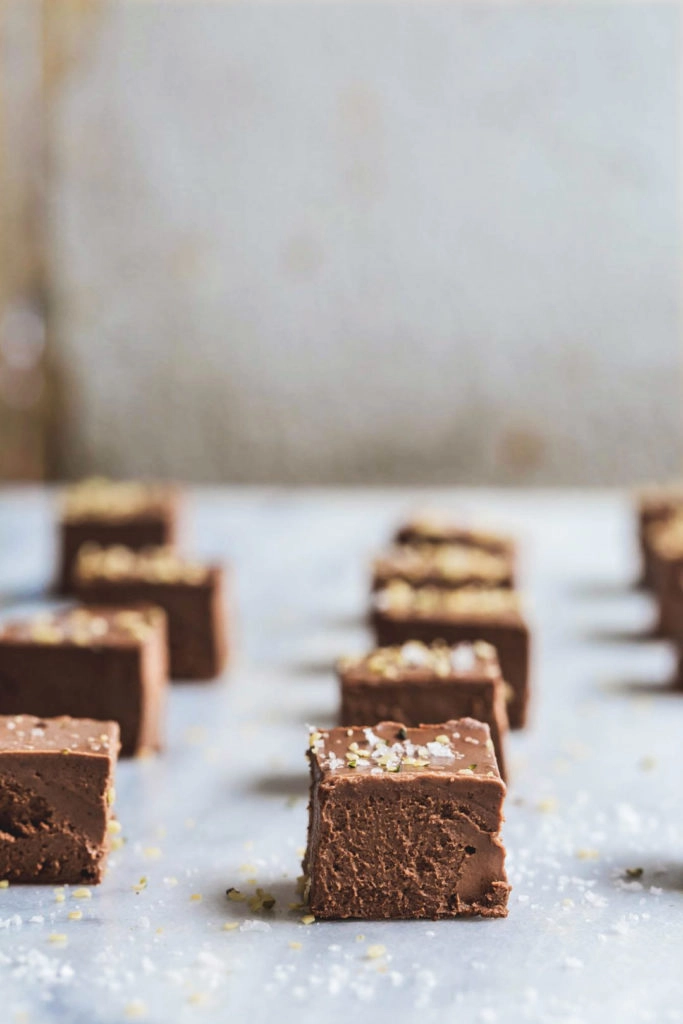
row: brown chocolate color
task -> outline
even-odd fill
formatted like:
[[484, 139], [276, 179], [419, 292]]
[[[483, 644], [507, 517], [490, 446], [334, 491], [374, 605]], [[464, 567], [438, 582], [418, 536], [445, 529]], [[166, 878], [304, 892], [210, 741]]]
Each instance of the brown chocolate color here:
[[651, 527], [668, 521], [683, 511], [683, 484], [673, 484], [654, 486], [643, 490], [637, 497], [638, 540], [642, 563], [640, 584], [649, 589], [655, 589], [655, 560], [650, 539]]
[[[79, 550], [85, 543], [96, 543], [104, 547], [119, 545], [138, 551], [150, 546], [175, 544], [177, 537], [179, 495], [175, 488], [166, 485], [134, 483], [92, 482], [86, 481], [67, 490], [59, 524], [60, 563], [56, 588], [59, 593], [72, 594], [75, 590], [75, 568]], [[111, 501], [107, 507], [107, 495], [111, 495]], [[131, 496], [127, 489], [135, 489]], [[132, 500], [125, 501], [127, 493]], [[90, 503], [89, 495], [96, 499]]]
[[160, 609], [124, 609], [93, 607], [72, 609], [49, 616], [38, 616], [0, 626], [0, 714], [11, 715], [25, 713], [50, 717], [61, 715], [98, 720], [113, 720], [119, 723], [122, 757], [161, 749], [168, 677], [168, 651], [165, 613]]
[[[309, 755], [312, 775], [309, 808], [308, 846], [304, 862], [305, 894], [312, 914], [319, 918], [385, 919], [390, 918], [447, 918], [459, 915], [506, 916], [509, 890], [504, 864], [505, 852], [500, 837], [505, 786], [500, 777], [487, 726], [468, 718], [437, 725], [408, 728], [399, 723], [381, 722], [371, 730], [339, 728], [312, 734]], [[369, 767], [350, 767], [347, 753], [352, 745], [370, 752]], [[435, 757], [434, 748], [443, 748], [444, 754]]]
[[[91, 565], [91, 554], [82, 551], [77, 564], [76, 581], [78, 597], [86, 604], [120, 606], [146, 604], [161, 607], [167, 614], [171, 679], [200, 680], [213, 678], [221, 673], [226, 663], [228, 650], [225, 599], [225, 572], [219, 565], [200, 565], [174, 557], [179, 570], [175, 576], [156, 572], [155, 559], [157, 554], [165, 560], [169, 552], [158, 549], [149, 549], [135, 556], [142, 561], [142, 567], [134, 565], [117, 573], [89, 569], [85, 574], [84, 565]], [[122, 554], [119, 549], [104, 549], [103, 556]], [[146, 575], [149, 566], [154, 571]]]
[[495, 648], [485, 643], [466, 643], [451, 647], [410, 641], [401, 648], [380, 648], [363, 657], [341, 659], [337, 666], [341, 695], [340, 725], [370, 725], [385, 720], [400, 721], [411, 727], [465, 717], [486, 723], [489, 727], [501, 777], [507, 779], [504, 744], [508, 726], [504, 684]]
[[13, 882], [32, 883], [98, 883], [103, 875], [107, 851], [107, 832], [113, 793], [114, 771], [119, 742], [117, 723], [67, 718], [45, 719], [21, 715], [0, 718], [0, 878]]
[[[389, 587], [376, 593], [371, 614], [371, 622], [378, 646], [400, 646], [410, 640], [417, 640], [427, 644], [441, 641], [451, 646], [466, 641], [485, 641], [496, 648], [504, 680], [507, 684], [507, 710], [510, 728], [515, 729], [523, 728], [527, 721], [530, 690], [530, 631], [519, 607], [517, 595], [509, 590], [482, 590], [464, 588], [453, 593], [452, 598], [463, 598], [460, 608], [450, 604], [449, 592], [431, 588], [412, 588], [400, 583], [410, 595], [396, 608], [385, 598], [395, 587]], [[500, 597], [500, 607], [484, 611], [483, 604], [488, 594], [493, 602]], [[425, 594], [434, 600], [426, 604], [422, 601]], [[472, 606], [468, 608], [465, 603], [471, 598]]]

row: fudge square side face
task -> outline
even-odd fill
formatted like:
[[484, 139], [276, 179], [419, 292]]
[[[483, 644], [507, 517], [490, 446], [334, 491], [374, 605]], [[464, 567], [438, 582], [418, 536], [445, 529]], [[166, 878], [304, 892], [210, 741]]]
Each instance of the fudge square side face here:
[[75, 585], [74, 575], [79, 550], [86, 543], [93, 542], [103, 546], [123, 545], [136, 551], [149, 546], [171, 545], [176, 541], [178, 513], [178, 493], [170, 486], [137, 482], [113, 482], [96, 478], [87, 480], [68, 489], [63, 500], [60, 518], [60, 564], [57, 587], [60, 593], [72, 593]]
[[647, 529], [648, 571], [649, 577], [659, 608], [659, 620], [657, 631], [664, 636], [674, 635], [676, 628], [672, 606], [672, 602], [677, 586], [677, 578], [683, 566], [683, 514], [678, 513], [668, 519], [654, 523]]
[[119, 736], [117, 723], [67, 718], [49, 719], [21, 715], [0, 717], [0, 877], [11, 882], [64, 884], [97, 883], [102, 879], [107, 851], [107, 838]]
[[678, 517], [683, 511], [683, 483], [672, 483], [649, 487], [641, 490], [636, 499], [637, 503], [638, 537], [642, 563], [641, 583], [648, 588], [653, 588], [655, 584], [650, 538], [650, 528]]
[[497, 769], [487, 726], [468, 718], [412, 729], [397, 723], [382, 722], [372, 729], [341, 728], [311, 733], [309, 755], [312, 775], [309, 814], [308, 848], [304, 862], [305, 889], [311, 913], [320, 918], [443, 918], [461, 915], [506, 916], [509, 890], [504, 863], [505, 852], [500, 836], [505, 788]]
[[493, 587], [514, 587], [514, 565], [509, 555], [489, 552], [477, 547], [460, 544], [420, 544], [397, 545], [376, 558], [373, 564], [372, 585], [373, 591], [396, 579], [403, 580], [413, 585], [430, 585], [453, 588], [475, 585]]
[[77, 594], [84, 603], [106, 605], [130, 605], [149, 604], [161, 607], [167, 614], [171, 677], [175, 679], [200, 680], [213, 678], [221, 673], [227, 659], [226, 614], [224, 594], [225, 582], [223, 567], [184, 560], [169, 548], [151, 548], [141, 552], [133, 552], [123, 548], [101, 548], [89, 545], [79, 553], [76, 572]]
[[399, 721], [409, 726], [466, 717], [486, 723], [489, 727], [501, 777], [506, 781], [506, 766], [504, 746], [508, 725], [504, 684], [495, 648], [484, 642], [464, 643], [451, 647], [439, 643], [427, 645], [417, 641], [410, 641], [400, 647], [379, 648], [362, 657], [348, 657], [338, 661], [337, 670], [341, 693], [340, 723], [344, 726], [371, 724], [385, 720]]
[[450, 591], [432, 587], [415, 588], [401, 581], [394, 581], [374, 595], [371, 619], [378, 647], [400, 646], [410, 640], [417, 640], [429, 644], [438, 641], [453, 645], [466, 641], [485, 641], [496, 648], [504, 680], [509, 688], [507, 709], [510, 728], [521, 728], [526, 724], [529, 699], [530, 634], [522, 612], [518, 593], [507, 589], [462, 588]]
[[159, 608], [120, 609], [107, 607], [74, 608], [51, 615], [42, 615], [0, 626], [0, 714], [11, 715], [26, 713], [48, 717], [64, 715], [80, 718], [117, 721], [120, 727], [122, 755], [127, 756], [161, 748], [168, 679], [168, 652], [165, 613]]

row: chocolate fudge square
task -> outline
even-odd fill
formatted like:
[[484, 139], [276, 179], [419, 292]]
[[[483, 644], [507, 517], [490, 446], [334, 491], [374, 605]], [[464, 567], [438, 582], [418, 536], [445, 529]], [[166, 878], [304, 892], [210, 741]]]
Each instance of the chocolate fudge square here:
[[671, 483], [643, 489], [637, 496], [638, 542], [641, 555], [641, 585], [653, 590], [655, 583], [654, 562], [649, 537], [651, 527], [664, 523], [683, 513], [683, 483]]
[[304, 894], [312, 914], [319, 918], [447, 918], [459, 915], [506, 916], [509, 888], [504, 867], [505, 851], [500, 837], [506, 788], [499, 775], [488, 726], [467, 718], [413, 729], [395, 722], [382, 722], [372, 728], [339, 728], [311, 733], [309, 755], [311, 770], [308, 843], [304, 864]]
[[161, 607], [167, 615], [170, 658], [170, 674], [173, 679], [199, 680], [212, 678], [220, 674], [226, 662], [227, 652], [224, 594], [224, 573], [222, 567], [184, 559], [169, 548], [148, 548], [138, 553], [122, 547], [102, 548], [96, 545], [86, 545], [79, 553], [76, 568], [77, 593], [84, 603], [98, 605], [132, 605], [149, 604]]
[[75, 584], [74, 575], [78, 552], [84, 543], [93, 542], [103, 546], [121, 545], [137, 551], [148, 546], [174, 545], [176, 539], [178, 512], [178, 495], [175, 489], [167, 485], [139, 482], [115, 482], [100, 478], [91, 478], [69, 488], [63, 499], [60, 520], [60, 538], [61, 556], [58, 583], [59, 593], [73, 593]]
[[161, 749], [168, 677], [168, 651], [165, 613], [159, 608], [122, 609], [93, 607], [76, 608], [50, 615], [41, 615], [0, 626], [0, 714], [7, 715], [26, 713], [48, 717], [61, 715], [100, 720], [113, 720], [119, 723], [122, 757]]
[[412, 587], [402, 581], [394, 581], [374, 594], [371, 617], [378, 647], [400, 646], [412, 639], [428, 643], [439, 641], [452, 645], [465, 641], [485, 640], [496, 648], [507, 690], [509, 724], [511, 728], [522, 728], [526, 722], [529, 697], [529, 675], [530, 641], [529, 630], [522, 614], [519, 596], [515, 591], [507, 589], [464, 588], [453, 590], [431, 587]]
[[516, 549], [515, 541], [510, 537], [501, 533], [474, 528], [458, 521], [439, 511], [418, 513], [400, 526], [395, 533], [395, 543], [403, 545], [412, 545], [426, 543], [435, 545], [448, 544], [456, 544], [476, 548], [489, 553], [505, 556], [514, 564]]
[[659, 607], [659, 620], [656, 632], [664, 636], [672, 636], [675, 630], [675, 624], [673, 620], [672, 595], [676, 588], [678, 575], [683, 568], [683, 514], [679, 514], [662, 522], [655, 523], [647, 529], [648, 567], [655, 597]]
[[341, 695], [340, 725], [345, 726], [370, 724], [385, 720], [399, 721], [411, 727], [458, 718], [473, 718], [488, 725], [501, 777], [506, 780], [504, 743], [508, 728], [505, 688], [495, 648], [482, 641], [462, 643], [452, 647], [439, 643], [427, 645], [417, 641], [410, 641], [400, 647], [378, 648], [366, 656], [341, 658], [337, 666]]
[[398, 545], [376, 558], [373, 563], [372, 586], [373, 590], [379, 589], [393, 580], [399, 579], [416, 586], [431, 585], [454, 589], [467, 586], [500, 587], [506, 588], [513, 587], [515, 582], [513, 561], [508, 554], [495, 554], [476, 547], [460, 544], [435, 544]]
[[0, 718], [0, 878], [9, 882], [67, 884], [96, 883], [102, 880], [108, 846], [107, 837], [114, 790], [114, 772], [119, 743], [119, 732], [117, 723], [65, 717], [51, 719], [18, 715]]

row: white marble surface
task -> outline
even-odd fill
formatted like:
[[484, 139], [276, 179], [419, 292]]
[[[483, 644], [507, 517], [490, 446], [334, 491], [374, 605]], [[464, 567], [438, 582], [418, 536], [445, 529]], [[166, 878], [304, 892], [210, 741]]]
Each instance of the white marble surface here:
[[[305, 722], [332, 723], [337, 699], [328, 663], [340, 652], [362, 648], [368, 639], [359, 618], [366, 599], [365, 558], [417, 498], [404, 492], [233, 490], [199, 492], [190, 509], [195, 550], [229, 557], [236, 565], [239, 651], [226, 683], [173, 686], [168, 751], [157, 759], [119, 766], [117, 808], [127, 842], [90, 900], [55, 902], [51, 886], [0, 889], [0, 980], [4, 1021], [16, 1024], [119, 1024], [131, 1017], [167, 1024], [201, 1021], [433, 1021], [580, 1024], [683, 1021], [683, 843], [681, 747], [683, 696], [665, 691], [673, 660], [665, 644], [638, 639], [652, 620], [649, 599], [629, 589], [635, 566], [628, 503], [619, 494], [568, 492], [448, 492], [434, 497], [517, 531], [524, 540], [524, 584], [537, 635], [533, 726], [511, 740], [512, 770], [505, 833], [513, 891], [507, 921], [302, 924], [290, 911], [306, 820]], [[50, 505], [42, 492], [7, 490], [0, 498], [0, 585], [4, 615], [27, 603], [48, 577], [51, 554]], [[224, 898], [228, 885], [248, 890], [251, 874], [278, 899], [273, 914], [251, 913]], [[644, 868], [641, 879], [624, 883], [625, 868]], [[368, 959], [370, 944], [385, 945], [386, 957]], [[54, 932], [69, 936], [64, 948], [48, 941]], [[67, 913], [79, 905], [83, 920], [68, 921]], [[143, 875], [149, 882], [139, 895], [132, 888]], [[221, 930], [226, 921], [240, 922], [235, 931]]]

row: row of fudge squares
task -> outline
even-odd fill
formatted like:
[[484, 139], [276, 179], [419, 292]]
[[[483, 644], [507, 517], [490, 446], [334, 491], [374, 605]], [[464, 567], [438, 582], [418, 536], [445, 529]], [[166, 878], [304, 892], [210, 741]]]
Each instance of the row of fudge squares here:
[[102, 478], [90, 478], [68, 488], [61, 499], [59, 526], [60, 564], [57, 585], [58, 593], [77, 596], [83, 603], [122, 606], [146, 604], [162, 607], [168, 618], [169, 669], [172, 679], [208, 679], [220, 674], [226, 661], [227, 647], [225, 616], [225, 570], [223, 566], [185, 557], [176, 549], [180, 496], [177, 488], [171, 485], [139, 481], [112, 481]]
[[308, 841], [303, 865], [302, 892], [312, 914], [320, 918], [441, 918], [461, 915], [506, 916], [509, 890], [501, 832], [506, 774], [505, 742], [509, 723], [519, 728], [525, 723], [529, 696], [529, 632], [516, 591], [516, 550], [510, 538], [462, 526], [432, 513], [414, 518], [396, 531], [392, 548], [373, 560], [371, 622], [378, 646], [367, 655], [340, 659], [337, 669], [341, 692], [340, 727], [311, 732], [308, 754], [311, 772]]
[[437, 514], [417, 516], [399, 528], [395, 535], [393, 548], [378, 557], [373, 563], [370, 623], [379, 646], [397, 646], [413, 640], [429, 644], [440, 640], [450, 645], [466, 641], [484, 641], [496, 647], [506, 682], [509, 724], [513, 728], [521, 728], [526, 724], [529, 703], [530, 633], [516, 589], [517, 555], [514, 541], [508, 536], [463, 526]]
[[163, 748], [168, 678], [206, 678], [220, 673], [226, 654], [221, 591], [215, 578], [210, 593], [181, 594], [175, 585], [154, 583], [150, 592], [144, 588], [120, 594], [117, 589], [96, 591], [98, 601], [121, 602], [80, 606], [0, 624], [0, 715], [32, 714], [47, 717], [59, 716], [116, 721], [120, 729], [121, 751], [124, 756], [143, 755]]

